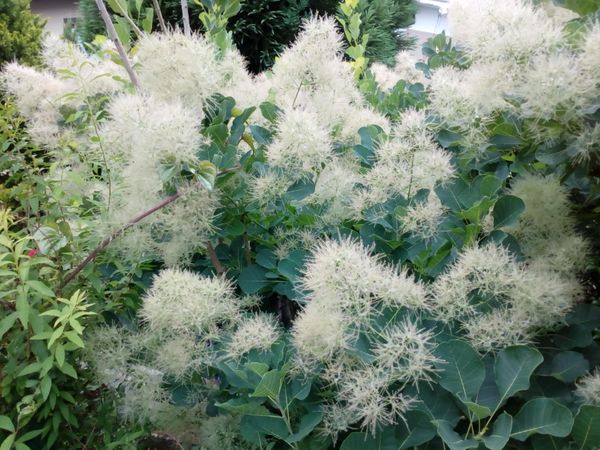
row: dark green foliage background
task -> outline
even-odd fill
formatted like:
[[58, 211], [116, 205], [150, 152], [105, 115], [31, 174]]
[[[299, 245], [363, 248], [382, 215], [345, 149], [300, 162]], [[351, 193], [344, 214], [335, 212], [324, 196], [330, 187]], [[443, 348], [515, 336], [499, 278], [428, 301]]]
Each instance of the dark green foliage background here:
[[41, 46], [41, 40], [44, 30], [44, 21], [38, 16], [31, 13], [30, 6], [30, 0], [2, 0], [0, 3], [0, 66], [9, 61], [17, 60], [23, 63], [33, 65], [39, 63], [39, 58], [38, 54]]
[[[248, 0], [243, 3], [240, 12], [229, 21], [228, 27], [232, 34], [236, 46], [247, 60], [249, 69], [255, 74], [271, 67], [278, 54], [294, 40], [304, 18], [314, 14], [335, 15], [339, 0]], [[416, 7], [414, 0], [363, 0], [360, 7], [364, 22], [364, 32], [369, 34], [369, 41], [367, 47], [367, 55], [371, 60], [393, 65], [395, 55], [399, 50], [410, 47], [414, 41], [395, 30], [413, 24]], [[95, 4], [95, 0], [80, 0], [80, 10], [81, 20], [78, 26], [80, 36], [83, 42], [91, 42], [96, 34], [104, 34], [104, 27]], [[166, 22], [173, 26], [182, 26], [180, 0], [160, 0], [161, 10]], [[201, 30], [201, 24], [198, 18], [200, 7], [193, 2], [189, 2], [191, 27], [195, 30]], [[144, 6], [152, 7], [151, 0], [144, 0]]]

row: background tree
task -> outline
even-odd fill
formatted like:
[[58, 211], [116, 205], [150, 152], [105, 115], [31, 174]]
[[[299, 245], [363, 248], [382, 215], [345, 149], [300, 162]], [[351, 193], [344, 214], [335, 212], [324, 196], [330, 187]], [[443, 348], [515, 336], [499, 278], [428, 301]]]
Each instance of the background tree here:
[[30, 7], [30, 0], [12, 0], [0, 2], [0, 65], [3, 65], [6, 61], [18, 60], [24, 63], [34, 65], [39, 61], [38, 56], [45, 23], [40, 17], [32, 13]]

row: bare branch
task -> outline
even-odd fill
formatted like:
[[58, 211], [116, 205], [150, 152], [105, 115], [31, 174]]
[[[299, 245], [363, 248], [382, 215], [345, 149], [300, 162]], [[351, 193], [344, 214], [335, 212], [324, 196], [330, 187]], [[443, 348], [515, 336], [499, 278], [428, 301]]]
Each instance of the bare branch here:
[[161, 10], [160, 5], [157, 0], [152, 0], [153, 2], [154, 8], [158, 18], [160, 27], [163, 32], [167, 32], [167, 27]]
[[138, 91], [141, 87], [138, 79], [133, 69], [122, 44], [118, 37], [117, 33], [103, 0], [95, 0], [104, 22], [110, 38], [114, 43], [131, 81]]
[[181, 0], [182, 18], [183, 18], [184, 32], [187, 37], [191, 37], [191, 31], [189, 15], [188, 4], [187, 0]]

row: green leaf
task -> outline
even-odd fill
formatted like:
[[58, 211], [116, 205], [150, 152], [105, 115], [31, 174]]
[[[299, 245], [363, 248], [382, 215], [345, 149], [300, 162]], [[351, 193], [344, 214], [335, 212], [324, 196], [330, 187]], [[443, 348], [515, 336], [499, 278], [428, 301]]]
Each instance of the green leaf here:
[[403, 450], [416, 447], [429, 441], [436, 435], [436, 427], [432, 424], [429, 415], [423, 412], [416, 410], [412, 410], [405, 414], [405, 420], [398, 423], [395, 428], [395, 433], [398, 444], [397, 450]]
[[480, 420], [484, 418], [488, 417], [493, 413], [489, 407], [472, 402], [463, 402], [467, 407], [469, 411], [473, 414], [473, 418]]
[[578, 378], [588, 372], [590, 368], [590, 364], [581, 353], [572, 351], [566, 351], [556, 354], [553, 358], [549, 367], [544, 370], [541, 374], [551, 376], [561, 381], [568, 383], [574, 382]]
[[270, 411], [263, 405], [256, 403], [252, 403], [240, 398], [237, 398], [221, 403], [215, 403], [216, 407], [223, 409], [232, 413], [247, 416], [274, 417], [280, 417]]
[[16, 437], [16, 433], [11, 433], [13, 434], [8, 435], [0, 445], [0, 450], [10, 450]]
[[17, 377], [25, 376], [29, 375], [33, 373], [39, 372], [42, 366], [43, 365], [39, 362], [35, 362], [28, 365], [18, 373]]
[[28, 300], [25, 295], [19, 294], [16, 299], [16, 313], [23, 327], [23, 328], [27, 329], [29, 322], [29, 314], [30, 308]]
[[600, 443], [600, 406], [582, 405], [577, 413], [575, 417], [571, 436], [577, 443], [580, 450], [584, 450], [597, 448]]
[[511, 416], [504, 411], [495, 421], [493, 426], [493, 430], [491, 434], [483, 437], [483, 441], [486, 447], [491, 450], [500, 450], [504, 449], [509, 439], [512, 428], [512, 424], [513, 420]]
[[240, 425], [240, 427], [250, 427], [256, 431], [262, 432], [262, 433], [273, 436], [280, 440], [284, 440], [290, 435], [286, 424], [282, 417], [278, 416], [265, 417], [255, 416], [244, 416]]
[[280, 391], [282, 386], [283, 380], [283, 375], [281, 371], [277, 370], [271, 370], [263, 375], [262, 379], [254, 391], [250, 396], [253, 397], [266, 397], [276, 402], [278, 401]]
[[513, 224], [517, 218], [525, 209], [525, 203], [519, 198], [511, 195], [507, 195], [500, 198], [496, 203], [493, 210], [494, 227], [498, 228]]
[[284, 195], [284, 198], [289, 201], [299, 202], [307, 197], [312, 194], [315, 190], [315, 183], [310, 180], [299, 180], [289, 187], [287, 191]]
[[45, 375], [42, 379], [40, 384], [40, 388], [44, 402], [48, 397], [52, 386], [52, 382], [51, 378], [47, 375]]
[[11, 432], [11, 433], [15, 431], [15, 427], [14, 426], [11, 419], [9, 417], [4, 415], [0, 415], [0, 429], [2, 429]]
[[150, 33], [152, 30], [153, 21], [154, 9], [150, 7], [146, 7], [145, 10], [144, 18], [141, 22], [142, 28], [145, 33]]
[[269, 281], [266, 277], [267, 270], [257, 265], [253, 264], [244, 268], [240, 273], [238, 281], [240, 287], [245, 294], [254, 294], [258, 292], [269, 284]]
[[435, 351], [435, 355], [443, 361], [435, 365], [439, 370], [439, 384], [458, 398], [463, 401], [468, 401], [474, 399], [478, 392], [482, 384], [485, 377], [485, 367], [479, 355], [470, 345], [463, 341], [457, 340], [453, 340], [439, 345]]
[[562, 0], [560, 3], [565, 7], [583, 16], [594, 13], [600, 9], [600, 0]]
[[571, 432], [574, 420], [572, 415], [569, 409], [554, 400], [547, 398], [537, 398], [527, 402], [515, 416], [511, 437], [519, 441], [523, 441], [533, 434], [541, 434], [550, 435], [558, 437], [567, 437]]
[[384, 430], [380, 431], [374, 436], [368, 433], [362, 432], [354, 432], [349, 434], [343, 442], [339, 450], [398, 450], [398, 444], [394, 435], [393, 430], [394, 429], [386, 428]]
[[302, 417], [298, 426], [298, 431], [292, 434], [285, 439], [285, 443], [292, 444], [300, 441], [310, 434], [314, 429], [322, 420], [323, 414], [321, 411], [317, 411], [306, 414]]
[[256, 263], [262, 267], [269, 269], [275, 269], [277, 266], [277, 259], [271, 250], [266, 249], [262, 249], [257, 252], [256, 259]]
[[510, 397], [517, 392], [528, 389], [530, 384], [529, 379], [535, 368], [543, 362], [543, 356], [536, 349], [525, 346], [513, 346], [503, 349], [497, 356], [494, 367], [496, 384], [497, 385], [500, 397], [498, 403], [495, 408], [496, 410]]
[[4, 317], [0, 322], [0, 341], [4, 335], [12, 328], [18, 317], [18, 313], [14, 312]]
[[66, 362], [63, 365], [58, 367], [60, 371], [69, 376], [75, 379], [77, 379], [77, 374], [73, 366]]
[[84, 348], [84, 344], [80, 336], [74, 331], [68, 331], [64, 333], [64, 336], [75, 345], [79, 348]]
[[458, 433], [454, 431], [451, 424], [445, 421], [433, 421], [437, 428], [437, 432], [447, 446], [452, 450], [465, 450], [479, 447], [479, 443], [473, 439], [463, 439]]

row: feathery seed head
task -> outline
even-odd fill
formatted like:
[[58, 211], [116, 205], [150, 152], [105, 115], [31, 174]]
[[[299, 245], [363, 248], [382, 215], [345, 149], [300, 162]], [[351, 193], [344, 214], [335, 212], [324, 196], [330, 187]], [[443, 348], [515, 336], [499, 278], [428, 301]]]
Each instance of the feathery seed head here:
[[237, 303], [231, 283], [224, 278], [220, 277], [206, 278], [187, 271], [175, 269], [167, 269], [160, 272], [155, 278], [151, 287], [145, 296], [143, 305], [141, 309], [141, 316], [148, 324], [149, 329], [154, 332], [205, 333], [215, 332], [220, 325], [226, 325], [237, 321], [239, 312]]
[[269, 314], [257, 314], [248, 318], [244, 318], [240, 320], [237, 330], [232, 334], [231, 339], [227, 345], [227, 358], [238, 359], [245, 354], [254, 349], [265, 352], [269, 351], [271, 347], [280, 336], [281, 332], [279, 327], [274, 317]]
[[578, 380], [576, 392], [577, 396], [586, 404], [600, 406], [600, 370], [596, 370], [594, 373], [590, 373]]

